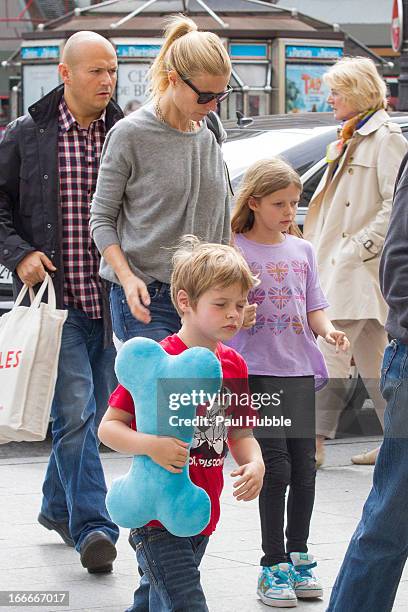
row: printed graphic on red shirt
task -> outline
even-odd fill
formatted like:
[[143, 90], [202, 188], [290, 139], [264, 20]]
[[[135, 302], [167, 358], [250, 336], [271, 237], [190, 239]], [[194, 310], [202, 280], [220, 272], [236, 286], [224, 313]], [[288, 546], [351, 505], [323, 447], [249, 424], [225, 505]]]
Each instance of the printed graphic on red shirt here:
[[190, 455], [190, 464], [197, 465], [196, 457], [198, 452], [202, 455], [198, 463], [204, 467], [210, 467], [216, 465], [223, 465], [223, 459], [226, 455], [228, 451], [228, 444], [227, 444], [229, 428], [227, 425], [228, 419], [236, 417], [236, 406], [232, 403], [231, 399], [234, 395], [233, 386], [230, 388], [224, 384], [217, 399], [210, 407], [204, 406], [200, 406], [197, 411], [197, 415], [206, 417], [208, 424], [198, 425], [195, 430]]

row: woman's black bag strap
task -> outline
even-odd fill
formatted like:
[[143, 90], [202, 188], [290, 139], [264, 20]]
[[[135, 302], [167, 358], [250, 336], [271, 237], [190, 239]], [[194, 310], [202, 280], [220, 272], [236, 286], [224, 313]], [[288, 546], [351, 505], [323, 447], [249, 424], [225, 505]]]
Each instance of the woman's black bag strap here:
[[[224, 143], [225, 132], [220, 119], [217, 113], [210, 111], [205, 118], [207, 126], [209, 129], [215, 136], [217, 142], [220, 146]], [[227, 165], [224, 160], [224, 164], [226, 176], [232, 196], [234, 193], [232, 187], [229, 173]]]
[[210, 111], [205, 118], [208, 127], [216, 137], [217, 143], [221, 146], [223, 142], [224, 132], [220, 119], [217, 113]]

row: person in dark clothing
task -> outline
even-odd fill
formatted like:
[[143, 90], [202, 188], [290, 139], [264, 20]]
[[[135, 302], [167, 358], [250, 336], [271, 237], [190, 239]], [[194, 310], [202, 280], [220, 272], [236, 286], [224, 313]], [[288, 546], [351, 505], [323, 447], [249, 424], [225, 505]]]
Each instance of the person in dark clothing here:
[[392, 610], [399, 582], [408, 554], [408, 523], [406, 509], [408, 500], [408, 315], [408, 155], [405, 155], [397, 179], [391, 216], [380, 264], [380, 280], [382, 293], [389, 307], [386, 329], [391, 340], [385, 351], [381, 373], [380, 388], [386, 403], [384, 439], [375, 466], [372, 489], [364, 507], [361, 520], [352, 538], [334, 586], [327, 612], [368, 612], [374, 610], [388, 612]]
[[43, 487], [43, 499], [38, 521], [49, 530], [55, 530], [68, 546], [74, 546], [80, 554], [81, 563], [91, 573], [111, 572], [119, 530], [111, 520], [105, 506], [106, 485], [99, 455], [96, 433], [110, 394], [116, 385], [114, 370], [115, 351], [111, 341], [111, 331], [107, 297], [109, 289], [99, 276], [99, 255], [90, 237], [89, 224], [90, 203], [95, 188], [100, 156], [106, 133], [124, 114], [111, 98], [116, 84], [117, 64], [115, 49], [109, 41], [94, 32], [78, 32], [67, 41], [59, 68], [62, 84], [29, 108], [28, 113], [10, 124], [0, 145], [0, 262], [12, 271], [15, 295], [23, 283], [33, 287], [45, 278], [46, 271], [52, 275], [57, 295], [57, 308], [68, 308], [68, 317], [64, 325], [55, 392], [51, 413], [53, 445]]

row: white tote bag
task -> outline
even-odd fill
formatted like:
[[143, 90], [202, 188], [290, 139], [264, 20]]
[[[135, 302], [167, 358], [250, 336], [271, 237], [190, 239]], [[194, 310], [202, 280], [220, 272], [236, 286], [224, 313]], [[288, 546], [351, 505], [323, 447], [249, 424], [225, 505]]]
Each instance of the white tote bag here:
[[[43, 440], [46, 435], [57, 374], [63, 324], [67, 316], [67, 310], [56, 309], [55, 292], [51, 278], [48, 273], [37, 294], [29, 290], [31, 303], [29, 307], [20, 305], [29, 288], [25, 284], [18, 296], [12, 310], [0, 317], [0, 445], [12, 441], [24, 441]], [[40, 302], [43, 295], [48, 287], [48, 303]]]

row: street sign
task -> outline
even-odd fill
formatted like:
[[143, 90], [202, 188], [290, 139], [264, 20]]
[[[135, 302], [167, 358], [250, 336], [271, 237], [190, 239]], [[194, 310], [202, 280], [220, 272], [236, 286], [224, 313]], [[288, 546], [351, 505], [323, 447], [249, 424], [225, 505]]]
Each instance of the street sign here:
[[403, 38], [403, 9], [402, 0], [394, 0], [393, 5], [392, 14], [391, 29], [391, 33], [392, 47], [395, 52], [399, 52], [401, 50]]

